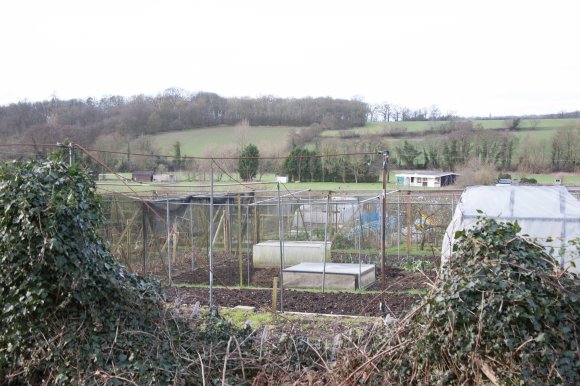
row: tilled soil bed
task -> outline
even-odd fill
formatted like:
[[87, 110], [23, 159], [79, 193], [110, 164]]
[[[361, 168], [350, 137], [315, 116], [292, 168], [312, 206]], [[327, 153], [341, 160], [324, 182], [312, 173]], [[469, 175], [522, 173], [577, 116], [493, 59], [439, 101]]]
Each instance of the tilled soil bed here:
[[[409, 289], [423, 291], [429, 289], [429, 283], [434, 281], [437, 275], [434, 269], [423, 272], [416, 271], [412, 272], [406, 271], [388, 264], [384, 280], [384, 295], [375, 292], [383, 287], [380, 267], [377, 267], [376, 276], [377, 281], [367, 290], [374, 290], [374, 292], [322, 292], [285, 289], [283, 295], [283, 307], [284, 311], [330, 314], [373, 316], [381, 316], [380, 303], [384, 301], [388, 312], [395, 316], [410, 308], [420, 295], [409, 293]], [[214, 288], [212, 294], [215, 304], [224, 307], [234, 307], [239, 305], [252, 306], [262, 310], [272, 310], [272, 290], [273, 278], [279, 275], [279, 268], [250, 269], [249, 281], [246, 257], [242, 262], [242, 281], [245, 286], [249, 284], [253, 289], [240, 288], [240, 263], [236, 257], [222, 253], [215, 256], [213, 275], [213, 285], [226, 288]], [[209, 265], [206, 256], [199, 256], [196, 260], [196, 267], [192, 272], [189, 263], [176, 267], [173, 277], [173, 283], [201, 285], [209, 285]], [[177, 286], [167, 290], [168, 300], [173, 301], [179, 297], [179, 303], [194, 304], [199, 301], [201, 305], [209, 305], [209, 289]], [[333, 255], [333, 262], [341, 262], [342, 255]], [[280, 290], [278, 296], [278, 311], [280, 308]]]
[[[404, 291], [412, 289], [421, 290], [429, 289], [429, 282], [433, 282], [437, 275], [434, 269], [422, 272], [417, 271], [409, 272], [387, 264], [385, 279], [385, 291]], [[240, 263], [236, 258], [225, 254], [218, 254], [215, 259], [213, 274], [214, 285], [227, 286], [240, 286]], [[173, 275], [173, 283], [202, 284], [209, 285], [209, 264], [206, 256], [197, 258], [196, 267], [192, 272], [187, 263], [182, 269], [176, 269], [177, 273]], [[279, 268], [264, 268], [251, 270], [249, 282], [248, 279], [248, 270], [246, 257], [242, 262], [242, 284], [257, 287], [271, 288], [274, 277], [279, 275]], [[381, 274], [379, 265], [376, 271], [376, 283], [368, 289], [381, 290]], [[333, 255], [333, 262], [341, 262], [341, 255]], [[433, 265], [438, 266], [436, 260]]]
[[[381, 294], [373, 293], [317, 292], [290, 290], [284, 290], [284, 311], [346, 315], [383, 316], [378, 306], [382, 299]], [[272, 289], [265, 289], [214, 288], [212, 292], [213, 301], [220, 307], [233, 307], [241, 305], [255, 307], [259, 310], [271, 310], [272, 302]], [[209, 288], [175, 287], [166, 290], [169, 302], [179, 298], [179, 303], [194, 304], [199, 301], [203, 307], [209, 305]], [[383, 299], [392, 315], [397, 316], [409, 309], [420, 296], [405, 293], [401, 294], [386, 293]], [[281, 304], [278, 300], [278, 311]], [[280, 299], [280, 292], [277, 297]]]

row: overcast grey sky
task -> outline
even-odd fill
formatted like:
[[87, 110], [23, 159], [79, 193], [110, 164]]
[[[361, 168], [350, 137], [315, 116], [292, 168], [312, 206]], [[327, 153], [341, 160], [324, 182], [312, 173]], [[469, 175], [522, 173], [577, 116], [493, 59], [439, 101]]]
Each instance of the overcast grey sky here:
[[49, 99], [53, 94], [62, 99], [142, 94], [155, 95], [170, 87], [181, 88], [190, 92], [207, 91], [226, 96], [250, 96], [273, 95], [281, 97], [326, 96], [337, 98], [360, 98], [369, 103], [386, 101], [414, 108], [438, 105], [443, 112], [452, 111], [464, 116], [560, 112], [580, 110], [580, 30], [578, 24], [580, 1], [572, 0], [527, 1], [509, 0], [454, 1], [446, 0], [285, 0], [165, 0], [161, 1], [137, 0], [16, 0], [2, 2], [0, 6], [0, 104]]

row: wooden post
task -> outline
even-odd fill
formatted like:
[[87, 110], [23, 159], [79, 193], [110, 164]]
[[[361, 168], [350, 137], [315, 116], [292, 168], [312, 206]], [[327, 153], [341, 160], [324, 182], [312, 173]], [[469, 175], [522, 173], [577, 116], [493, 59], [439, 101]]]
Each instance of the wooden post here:
[[224, 248], [226, 252], [230, 253], [231, 251], [231, 219], [230, 202], [229, 197], [226, 202], [226, 208], [224, 228]]
[[[302, 225], [307, 236], [308, 240], [310, 240], [310, 236], [306, 225], [305, 222], [303, 212], [301, 208], [299, 206], [298, 210], [300, 217], [302, 221]], [[298, 220], [297, 218], [297, 222], [298, 224]]]
[[[221, 216], [218, 224], [216, 228], [215, 235], [212, 240], [211, 245], [213, 247], [219, 235], [220, 231], [220, 227], [222, 226], [224, 219], [225, 212], [222, 212], [222, 216]], [[218, 211], [219, 213], [219, 208], [216, 212], [216, 216]]]
[[178, 240], [177, 223], [176, 221], [173, 225], [172, 232], [172, 254], [173, 262], [177, 262], [176, 261], [177, 248]]
[[131, 221], [127, 219], [127, 230], [128, 228], [127, 235], [127, 255], [126, 253], [127, 259], [126, 264], [130, 272], [134, 272], [133, 271], [131, 264], [131, 228], [130, 230], [131, 225]]
[[272, 312], [275, 313], [276, 313], [277, 309], [277, 305], [278, 285], [278, 277], [274, 277], [273, 279], [272, 296]]

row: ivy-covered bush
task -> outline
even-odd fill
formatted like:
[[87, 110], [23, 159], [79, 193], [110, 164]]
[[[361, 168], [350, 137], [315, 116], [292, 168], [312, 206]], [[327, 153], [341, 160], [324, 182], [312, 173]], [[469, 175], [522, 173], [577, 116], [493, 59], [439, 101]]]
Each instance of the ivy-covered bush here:
[[[100, 203], [95, 193], [95, 185], [89, 174], [79, 168], [56, 160], [47, 162], [9, 163], [0, 166], [0, 375], [0, 384], [120, 384], [128, 380], [140, 384], [194, 383], [213, 376], [211, 369], [203, 369], [202, 361], [209, 362], [223, 358], [229, 335], [238, 336], [241, 343], [250, 331], [236, 329], [218, 318], [195, 322], [172, 316], [162, 301], [159, 283], [136, 276], [115, 263], [106, 243], [99, 236], [101, 221]], [[230, 360], [228, 378], [235, 379], [239, 358]]]
[[454, 250], [456, 257], [450, 260], [438, 287], [404, 320], [400, 330], [390, 338], [398, 344], [386, 356], [386, 373], [380, 374], [391, 382], [407, 384], [578, 384], [580, 363], [578, 340], [578, 324], [580, 312], [580, 285], [577, 274], [562, 271], [553, 258], [540, 246], [518, 235], [520, 228], [517, 223], [501, 223], [488, 219], [481, 219], [473, 230], [457, 232]]

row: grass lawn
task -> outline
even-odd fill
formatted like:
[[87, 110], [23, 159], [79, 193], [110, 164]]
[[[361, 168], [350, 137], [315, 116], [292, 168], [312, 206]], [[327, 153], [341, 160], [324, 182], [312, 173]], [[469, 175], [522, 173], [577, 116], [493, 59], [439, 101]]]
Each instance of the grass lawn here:
[[[194, 192], [210, 192], [209, 181], [184, 181], [173, 184], [141, 184], [129, 182], [125, 184], [118, 180], [110, 180], [97, 183], [99, 193], [119, 192], [124, 193], [151, 194], [155, 192], [161, 196], [168, 194], [186, 194]], [[282, 184], [281, 189], [282, 194], [289, 191], [311, 190], [321, 192], [326, 192], [330, 191], [336, 194], [341, 192], [358, 191], [374, 191], [380, 193], [383, 182], [371, 183], [312, 182], [302, 182]], [[214, 188], [215, 192], [230, 192], [254, 190], [259, 191], [269, 190], [273, 192], [277, 187], [274, 174], [263, 175], [262, 182], [272, 182], [263, 184], [239, 184], [235, 181], [227, 179], [215, 183]], [[568, 173], [534, 174], [508, 172], [515, 180], [523, 177], [534, 178], [541, 184], [553, 184], [556, 178], [562, 178], [564, 185], [580, 185], [580, 175]], [[431, 188], [413, 187], [412, 188], [399, 186], [394, 183], [389, 183], [386, 190], [432, 190]], [[390, 177], [390, 182], [394, 181], [396, 171], [392, 171]], [[234, 174], [233, 178], [238, 178], [238, 174]]]
[[229, 155], [220, 153], [230, 153], [239, 150], [246, 144], [253, 143], [259, 148], [262, 154], [274, 154], [286, 148], [290, 132], [300, 128], [260, 126], [245, 127], [239, 126], [220, 126], [164, 133], [148, 137], [153, 145], [159, 148], [162, 154], [173, 154], [173, 146], [179, 140], [181, 147], [181, 155], [186, 156], [212, 156]]

